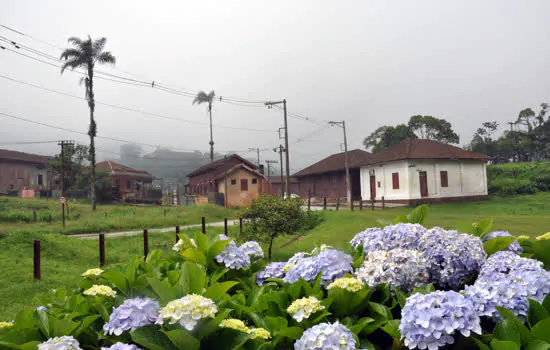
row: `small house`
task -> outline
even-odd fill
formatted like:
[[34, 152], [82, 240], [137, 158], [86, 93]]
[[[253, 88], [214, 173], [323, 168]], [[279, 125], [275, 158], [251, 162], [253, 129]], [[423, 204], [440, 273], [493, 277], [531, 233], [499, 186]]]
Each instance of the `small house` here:
[[152, 183], [154, 176], [146, 171], [132, 168], [109, 160], [96, 163], [96, 171], [107, 171], [111, 176], [114, 197], [119, 197], [119, 199], [126, 201], [139, 201], [148, 199], [152, 189]]
[[0, 149], [0, 191], [5, 192], [27, 190], [43, 191], [51, 189], [51, 174], [48, 170], [48, 163], [53, 159], [52, 157], [33, 154], [9, 150]]

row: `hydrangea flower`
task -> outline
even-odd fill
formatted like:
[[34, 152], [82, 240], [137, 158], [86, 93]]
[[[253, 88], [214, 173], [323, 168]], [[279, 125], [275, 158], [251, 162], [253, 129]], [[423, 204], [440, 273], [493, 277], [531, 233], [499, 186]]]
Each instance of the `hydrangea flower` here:
[[224, 248], [215, 258], [218, 263], [223, 263], [227, 268], [232, 269], [240, 269], [247, 268], [250, 264], [250, 257], [242, 250], [238, 247], [234, 241], [230, 241]]
[[162, 324], [164, 320], [169, 320], [170, 324], [178, 323], [189, 331], [193, 330], [199, 320], [208, 317], [213, 318], [217, 312], [217, 307], [213, 300], [196, 294], [191, 294], [182, 298], [171, 301], [162, 309], [159, 319], [157, 323]]
[[299, 261], [299, 263], [290, 265], [289, 263], [285, 266], [291, 265], [290, 266], [283, 279], [285, 283], [293, 283], [301, 279], [308, 281], [313, 281], [320, 271], [318, 262], [317, 257], [310, 257], [308, 258], [304, 258]]
[[47, 311], [47, 308], [44, 306], [40, 306], [36, 308], [36, 310], [37, 312], [42, 311]]
[[350, 242], [355, 248], [362, 244], [366, 253], [371, 251], [384, 250], [391, 250], [396, 248], [409, 249], [416, 249], [419, 239], [428, 231], [421, 224], [399, 223], [399, 224], [387, 226], [382, 229], [376, 228], [370, 228], [356, 235]]
[[311, 257], [311, 253], [303, 252], [299, 252], [295, 254], [294, 254], [287, 262], [282, 271], [285, 273], [289, 271], [291, 267], [295, 265], [304, 258]]
[[[514, 237], [514, 236], [507, 232], [503, 231], [495, 231], [487, 234], [483, 239], [484, 243], [485, 242], [498, 237]], [[504, 249], [506, 251], [510, 251], [514, 253], [519, 254], [523, 252], [523, 248], [520, 245], [518, 241], [513, 241], [509, 246]]]
[[491, 279], [495, 278], [495, 274], [507, 274], [513, 271], [538, 271], [543, 270], [543, 263], [537, 260], [521, 257], [510, 251], [499, 251], [488, 258], [481, 268], [478, 278], [478, 280], [486, 278]]
[[119, 342], [115, 343], [115, 344], [108, 348], [104, 347], [100, 348], [103, 350], [140, 350], [142, 349], [133, 344], [126, 344]]
[[81, 350], [79, 342], [71, 336], [64, 336], [60, 337], [50, 338], [48, 341], [38, 344], [38, 350]]
[[266, 329], [262, 328], [251, 328], [249, 334], [251, 335], [251, 339], [260, 339], [267, 340], [271, 338], [271, 334]]
[[496, 273], [479, 278], [472, 286], [466, 287], [464, 293], [473, 303], [479, 315], [491, 317], [495, 320], [500, 320], [501, 318], [496, 306], [504, 307], [510, 310], [517, 316], [526, 322], [529, 305], [528, 298], [535, 300], [541, 303], [550, 292], [550, 273], [542, 268], [537, 270], [512, 270], [508, 274]]
[[295, 342], [294, 347], [295, 350], [321, 350], [328, 349], [351, 350], [356, 350], [356, 342], [350, 330], [346, 327], [338, 322], [334, 323], [321, 323], [308, 329], [303, 333], [302, 337]]
[[104, 325], [103, 329], [106, 335], [107, 334], [119, 336], [125, 331], [133, 331], [138, 328], [147, 325], [155, 323], [157, 321], [159, 313], [159, 304], [157, 301], [145, 298], [126, 299], [119, 307], [115, 308], [111, 314], [108, 322]]
[[102, 274], [105, 271], [99, 268], [92, 268], [94, 269], [89, 269], [82, 274], [83, 277], [87, 277], [98, 276]]
[[90, 288], [88, 289], [83, 292], [84, 295], [95, 296], [102, 296], [115, 297], [116, 295], [116, 291], [114, 291], [111, 287], [104, 285], [95, 285], [95, 284]]
[[286, 264], [285, 262], [273, 262], [268, 265], [261, 271], [256, 274], [256, 282], [260, 287], [264, 284], [266, 279], [270, 278], [274, 278], [281, 279], [285, 276], [283, 269]]
[[454, 340], [453, 336], [458, 332], [467, 337], [473, 332], [481, 335], [480, 320], [471, 301], [455, 291], [437, 291], [425, 295], [420, 293], [416, 293], [406, 299], [406, 303], [402, 311], [402, 316], [399, 328], [402, 337], [406, 346], [410, 349], [414, 348], [435, 350], [448, 344], [453, 344]]
[[12, 322], [0, 322], [0, 329], [7, 328], [14, 326], [14, 323]]
[[328, 288], [326, 289], [343, 289], [354, 293], [360, 291], [363, 287], [363, 283], [361, 280], [351, 277], [345, 277], [337, 279], [326, 287]]
[[242, 320], [236, 319], [225, 319], [218, 325], [222, 328], [228, 328], [236, 330], [247, 334], [251, 331], [250, 330], [245, 324]]
[[194, 240], [194, 239], [190, 238], [189, 240], [190, 244], [186, 244], [186, 241], [182, 240], [184, 239], [179, 239], [175, 245], [173, 246], [172, 250], [179, 252], [180, 252], [186, 249], [194, 247], [198, 247], [197, 246]]
[[219, 240], [229, 240], [229, 237], [227, 235], [223, 234], [219, 234], [218, 237]]
[[322, 310], [326, 308], [321, 304], [319, 300], [313, 296], [310, 297], [298, 299], [292, 302], [290, 306], [287, 308], [287, 312], [297, 321], [300, 322], [305, 319], [309, 318], [313, 313], [314, 313]]
[[352, 268], [353, 259], [351, 256], [341, 251], [334, 249], [328, 249], [320, 252], [316, 257], [317, 262], [319, 267], [319, 271], [322, 271], [322, 278], [323, 282], [328, 283], [332, 282], [337, 279], [343, 277], [347, 274], [353, 272], [353, 266]]
[[429, 282], [428, 263], [420, 252], [413, 250], [396, 248], [388, 251], [372, 251], [368, 253], [361, 267], [357, 270], [355, 274], [358, 279], [367, 283], [370, 287], [374, 287], [380, 284], [385, 283], [405, 291], [410, 291], [415, 288], [423, 286]]
[[239, 247], [244, 253], [250, 257], [255, 258], [262, 258], [264, 257], [264, 253], [261, 247], [257, 242], [253, 241], [249, 241], [244, 243], [240, 246]]
[[432, 281], [441, 288], [458, 290], [467, 282], [473, 279], [477, 274], [484, 263], [486, 258], [486, 254], [484, 250], [482, 241], [478, 237], [468, 234], [461, 234], [456, 231], [448, 231], [438, 227], [433, 227], [423, 236], [418, 243], [419, 250], [423, 252], [425, 257], [429, 264], [429, 270]]
[[536, 237], [536, 240], [550, 240], [550, 232], [548, 232], [544, 234]]
[[367, 244], [377, 244], [381, 245], [377, 248], [382, 248], [382, 244], [383, 240], [382, 241], [383, 231], [379, 228], [370, 228], [358, 233], [354, 236], [350, 242], [354, 249], [358, 249], [359, 246], [363, 246]]

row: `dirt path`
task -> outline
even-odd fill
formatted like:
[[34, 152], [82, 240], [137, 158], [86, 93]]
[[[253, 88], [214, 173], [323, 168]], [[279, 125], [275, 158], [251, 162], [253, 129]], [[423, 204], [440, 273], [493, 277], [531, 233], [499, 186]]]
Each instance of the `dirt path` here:
[[[113, 237], [132, 236], [142, 234], [144, 230], [138, 230], [134, 231], [127, 231], [117, 232], [105, 233], [105, 236], [109, 237]], [[98, 233], [85, 233], [87, 234], [82, 234], [68, 235], [71, 237], [82, 239], [98, 239], [99, 236]], [[175, 226], [165, 228], [149, 229], [148, 231], [149, 233], [162, 232], [168, 232], [175, 231]], [[191, 228], [200, 228], [202, 224], [194, 224], [190, 225], [179, 226], [182, 231], [183, 230]], [[209, 227], [223, 227], [225, 222], [215, 222], [213, 223], [207, 223], [206, 226]], [[238, 225], [238, 220], [228, 220], [228, 226], [233, 226]]]

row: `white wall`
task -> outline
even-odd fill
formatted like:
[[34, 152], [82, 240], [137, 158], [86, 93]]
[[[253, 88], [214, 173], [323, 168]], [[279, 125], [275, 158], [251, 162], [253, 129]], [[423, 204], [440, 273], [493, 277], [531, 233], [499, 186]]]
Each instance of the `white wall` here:
[[[486, 167], [484, 163], [465, 160], [403, 160], [378, 165], [361, 167], [360, 171], [361, 179], [361, 194], [364, 199], [370, 199], [370, 178], [369, 171], [374, 171], [377, 183], [376, 197], [379, 201], [383, 195], [387, 200], [408, 199], [421, 199], [420, 190], [419, 171], [426, 171], [427, 177], [428, 198], [439, 198], [482, 195], [487, 195]], [[392, 190], [392, 175], [395, 171], [399, 173], [400, 189]], [[447, 171], [448, 177], [448, 187], [441, 187], [440, 171]], [[380, 187], [377, 186], [380, 181]]]

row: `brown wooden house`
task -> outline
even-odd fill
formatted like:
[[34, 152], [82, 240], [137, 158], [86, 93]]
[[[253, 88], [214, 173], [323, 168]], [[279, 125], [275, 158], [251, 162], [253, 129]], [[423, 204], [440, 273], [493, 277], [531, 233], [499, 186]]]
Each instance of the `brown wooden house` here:
[[32, 154], [2, 149], [0, 151], [0, 191], [4, 192], [25, 190], [49, 190], [51, 186], [51, 174], [48, 170], [48, 164], [52, 159], [52, 157]]
[[[347, 190], [345, 178], [345, 152], [332, 155], [292, 175], [299, 180], [299, 196], [306, 199], [310, 195], [315, 198], [327, 197], [327, 199], [335, 199], [339, 197], [343, 200], [347, 195]], [[360, 149], [348, 151], [349, 162], [351, 191], [352, 199], [359, 199], [361, 195], [361, 182], [359, 166], [363, 164], [375, 156], [370, 153]]]
[[135, 169], [109, 160], [96, 163], [96, 171], [108, 171], [112, 179], [113, 193], [120, 197], [121, 200], [128, 201], [148, 200], [152, 187], [153, 175], [144, 170]]
[[230, 207], [237, 207], [247, 205], [255, 198], [265, 192], [265, 188], [267, 181], [267, 177], [260, 173], [257, 166], [251, 162], [235, 154], [234, 154], [201, 167], [188, 174], [189, 182], [186, 188], [186, 193], [195, 196], [195, 202], [199, 204], [207, 202], [223, 205]]

